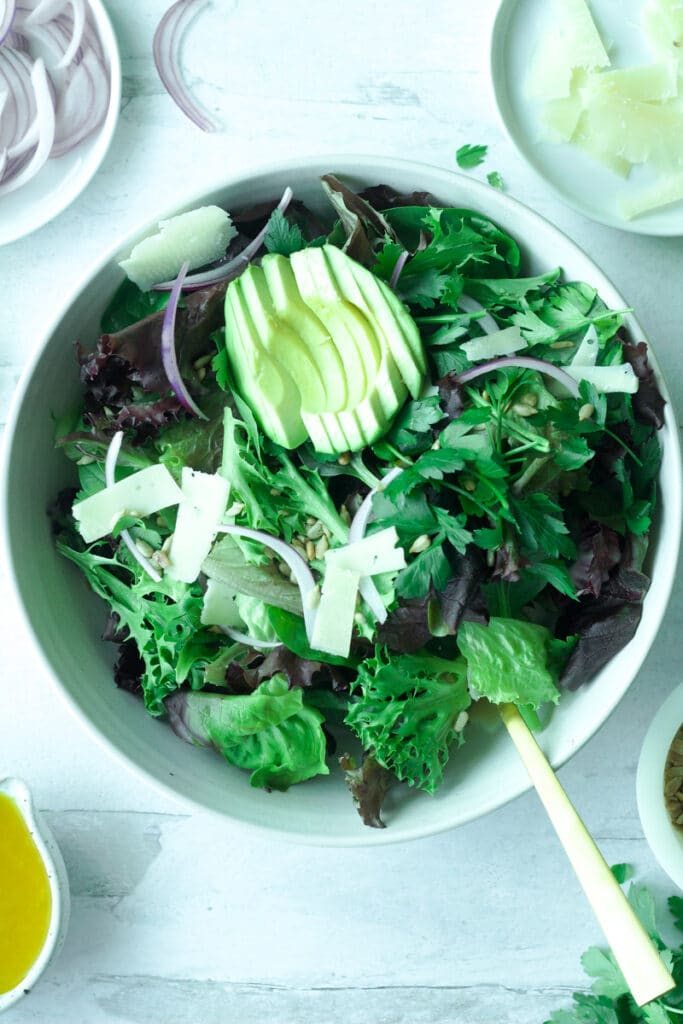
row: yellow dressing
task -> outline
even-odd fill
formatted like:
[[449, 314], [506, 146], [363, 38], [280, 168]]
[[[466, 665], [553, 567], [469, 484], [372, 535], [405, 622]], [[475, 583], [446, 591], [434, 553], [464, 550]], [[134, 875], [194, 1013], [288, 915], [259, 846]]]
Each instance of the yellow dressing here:
[[46, 868], [19, 809], [14, 801], [5, 794], [0, 793], [0, 994], [11, 990], [23, 980], [38, 957], [45, 943], [51, 918], [51, 892]]

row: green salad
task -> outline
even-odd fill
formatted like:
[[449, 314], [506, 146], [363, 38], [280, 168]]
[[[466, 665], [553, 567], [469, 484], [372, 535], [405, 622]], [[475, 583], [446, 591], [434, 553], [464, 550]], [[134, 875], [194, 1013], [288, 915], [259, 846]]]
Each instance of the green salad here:
[[528, 277], [517, 242], [479, 211], [442, 207], [427, 193], [401, 195], [381, 184], [357, 195], [331, 174], [320, 180], [329, 215], [311, 211], [287, 190], [281, 200], [229, 213], [209, 206], [166, 222], [123, 262], [127, 275], [102, 317], [102, 334], [92, 348], [77, 347], [83, 401], [57, 422], [57, 445], [74, 464], [77, 486], [58, 495], [50, 511], [58, 546], [109, 608], [103, 637], [119, 646], [113, 679], [189, 743], [212, 748], [248, 775], [252, 786], [281, 791], [341, 765], [364, 823], [383, 828], [382, 803], [390, 785], [407, 784], [434, 793], [469, 732], [473, 707], [512, 701], [535, 729], [564, 692], [587, 683], [635, 634], [649, 582], [643, 565], [655, 506], [664, 407], [643, 342], [623, 329], [623, 311], [608, 309], [589, 284], [565, 280], [559, 267]]

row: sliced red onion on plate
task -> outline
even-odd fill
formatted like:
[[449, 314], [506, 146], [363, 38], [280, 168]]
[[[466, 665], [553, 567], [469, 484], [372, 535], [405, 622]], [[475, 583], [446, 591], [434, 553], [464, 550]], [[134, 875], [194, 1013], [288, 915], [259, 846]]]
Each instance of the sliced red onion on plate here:
[[519, 356], [511, 356], [497, 359], [484, 363], [458, 374], [458, 380], [461, 384], [465, 384], [487, 373], [493, 372], [506, 367], [513, 367], [534, 370], [542, 374], [552, 377], [566, 388], [575, 398], [579, 396], [579, 388], [577, 382], [561, 368], [552, 363], [531, 357]]
[[[105, 462], [105, 487], [112, 487], [115, 483], [115, 471], [123, 439], [123, 432], [119, 431], [114, 435], [107, 451]], [[162, 576], [148, 558], [141, 553], [128, 530], [121, 530], [120, 537], [133, 557], [155, 582], [160, 582]]]
[[0, 196], [12, 192], [26, 184], [42, 169], [47, 159], [63, 156], [91, 135], [103, 122], [110, 103], [110, 79], [107, 61], [86, 0], [20, 0], [0, 0], [0, 96], [7, 92], [7, 98], [0, 106], [0, 153], [8, 150], [0, 175]]
[[53, 145], [55, 129], [55, 115], [51, 91], [45, 66], [42, 60], [38, 59], [32, 68], [31, 76], [36, 98], [36, 120], [38, 132], [38, 141], [33, 154], [24, 167], [12, 176], [0, 183], [0, 196], [7, 194], [19, 188], [35, 176], [48, 159]]
[[217, 528], [219, 532], [258, 542], [271, 550], [283, 560], [294, 575], [301, 594], [304, 620], [307, 634], [310, 644], [317, 610], [312, 595], [316, 587], [315, 579], [306, 561], [288, 544], [280, 539], [260, 530], [234, 525], [225, 525], [221, 524]]
[[[349, 544], [359, 541], [364, 538], [372, 510], [372, 502], [375, 495], [380, 492], [398, 476], [403, 471], [401, 467], [396, 467], [386, 474], [379, 485], [369, 491], [351, 522], [348, 539]], [[385, 622], [387, 617], [387, 609], [372, 578], [367, 576], [359, 578], [359, 592], [379, 623]]]
[[175, 323], [183, 282], [187, 273], [189, 263], [185, 261], [173, 285], [162, 323], [161, 342], [161, 355], [163, 367], [172, 389], [179, 401], [189, 412], [203, 420], [207, 419], [206, 415], [200, 410], [189, 393], [181, 376], [177, 359], [175, 340]]
[[180, 49], [184, 32], [190, 22], [207, 0], [179, 0], [166, 11], [155, 32], [153, 43], [154, 62], [162, 82], [171, 97], [188, 118], [204, 131], [209, 132], [217, 130], [217, 125], [200, 109], [191, 96], [182, 78], [180, 67]]
[[[270, 217], [265, 226], [252, 241], [247, 244], [241, 252], [231, 259], [210, 270], [191, 275], [186, 278], [182, 287], [182, 291], [195, 291], [237, 277], [257, 254], [263, 245], [270, 223]], [[293, 197], [292, 189], [287, 186], [276, 209], [284, 214]], [[167, 281], [154, 286], [153, 290], [163, 291], [169, 290], [174, 286], [174, 282]]]
[[15, 0], [0, 0], [0, 46], [4, 43], [12, 29], [16, 11], [16, 5]]

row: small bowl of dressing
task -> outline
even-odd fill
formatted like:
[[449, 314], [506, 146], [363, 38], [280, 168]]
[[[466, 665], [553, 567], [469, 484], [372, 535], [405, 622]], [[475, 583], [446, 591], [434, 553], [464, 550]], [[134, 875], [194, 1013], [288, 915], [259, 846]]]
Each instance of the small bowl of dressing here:
[[645, 837], [659, 865], [679, 888], [683, 890], [683, 684], [673, 691], [653, 718], [645, 737], [639, 760], [636, 785], [639, 816]]
[[61, 947], [66, 933], [70, 909], [69, 885], [63, 859], [51, 832], [34, 807], [28, 786], [19, 778], [0, 779], [0, 1014], [29, 992]]

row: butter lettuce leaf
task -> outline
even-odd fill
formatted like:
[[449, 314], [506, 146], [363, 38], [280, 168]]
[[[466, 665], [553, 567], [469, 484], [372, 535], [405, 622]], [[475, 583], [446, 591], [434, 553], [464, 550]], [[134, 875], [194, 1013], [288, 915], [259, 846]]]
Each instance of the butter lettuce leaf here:
[[290, 689], [284, 674], [277, 674], [260, 685], [253, 693], [246, 695], [227, 695], [204, 692], [178, 691], [165, 702], [172, 728], [182, 739], [200, 746], [212, 746], [224, 756], [229, 763], [251, 772], [250, 783], [253, 787], [282, 790], [317, 775], [330, 774], [325, 762], [326, 742], [322, 728], [323, 716], [319, 711], [305, 705], [301, 688]]
[[559, 695], [556, 685], [560, 668], [568, 656], [575, 640], [559, 641], [543, 626], [519, 620], [492, 617], [488, 626], [472, 622], [462, 622], [457, 633], [458, 646], [467, 663], [467, 676], [470, 687], [480, 696], [484, 696], [494, 703], [512, 703], [524, 705], [537, 709], [546, 702], [558, 703]]

